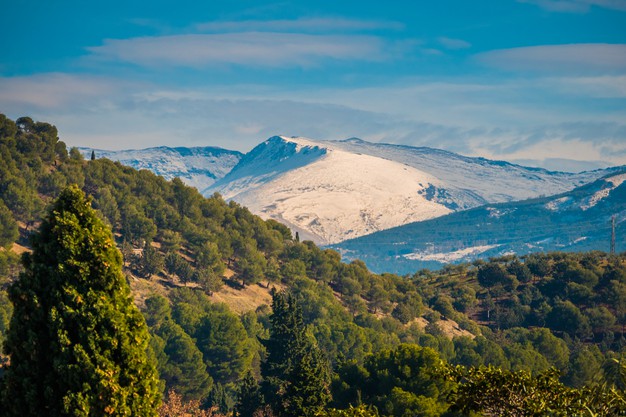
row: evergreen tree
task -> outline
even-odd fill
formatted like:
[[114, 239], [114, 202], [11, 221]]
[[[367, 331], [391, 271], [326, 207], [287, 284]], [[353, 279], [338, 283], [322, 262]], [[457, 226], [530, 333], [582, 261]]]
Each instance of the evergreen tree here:
[[273, 293], [270, 337], [265, 343], [268, 354], [267, 359], [262, 365], [261, 369], [264, 380], [261, 389], [266, 402], [278, 416], [310, 416], [321, 410], [331, 399], [329, 388], [330, 382], [330, 373], [328, 364], [311, 336], [307, 334], [303, 321], [301, 310], [293, 296], [282, 293]]
[[260, 391], [260, 386], [250, 370], [241, 382], [237, 396], [237, 400], [234, 411], [234, 415], [237, 417], [253, 417], [254, 413], [262, 406], [262, 397]]
[[90, 159], [93, 161], [96, 160], [95, 150], [92, 150], [91, 157]]
[[61, 193], [32, 241], [33, 253], [23, 257], [25, 270], [10, 288], [9, 297], [15, 308], [4, 350], [12, 359], [3, 379], [3, 416], [155, 416], [160, 402], [159, 382], [154, 365], [147, 357], [148, 335], [146, 323], [132, 301], [129, 289], [121, 270], [121, 255], [114, 245], [111, 233], [99, 218], [78, 186], [72, 186]]

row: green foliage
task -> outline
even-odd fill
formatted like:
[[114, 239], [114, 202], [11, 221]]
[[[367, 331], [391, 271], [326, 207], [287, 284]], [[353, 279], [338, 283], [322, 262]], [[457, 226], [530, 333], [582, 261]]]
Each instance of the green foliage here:
[[149, 242], [146, 242], [143, 248], [142, 254], [137, 263], [138, 267], [137, 272], [143, 276], [148, 278], [153, 275], [159, 273], [164, 267], [164, 259], [163, 255], [159, 253], [157, 249], [152, 246]]
[[0, 202], [0, 247], [9, 248], [16, 241], [19, 236], [19, 233], [16, 221], [14, 220], [12, 212], [5, 205], [1, 199]]
[[113, 242], [111, 233], [97, 216], [82, 192], [74, 186], [63, 192], [55, 203], [32, 241], [33, 253], [24, 257], [25, 271], [11, 287], [9, 293], [14, 310], [7, 339], [4, 348], [6, 354], [11, 355], [11, 363], [3, 379], [3, 409], [6, 415], [24, 416], [33, 415], [124, 415], [155, 416], [160, 400], [156, 371], [146, 354], [148, 335], [145, 321], [132, 302], [127, 284], [121, 271], [121, 257]]
[[328, 409], [316, 414], [316, 417], [379, 417], [379, 413], [375, 407], [363, 405], [358, 405], [360, 406], [354, 407], [350, 406], [349, 408], [341, 410], [335, 409]]
[[354, 364], [348, 364], [339, 369], [339, 378], [344, 381], [344, 386], [339, 388], [338, 394], [346, 397], [346, 389], [358, 396], [348, 397], [344, 400], [354, 404], [362, 399], [366, 404], [372, 404], [376, 406], [387, 414], [395, 416], [416, 415], [439, 415], [447, 409], [445, 400], [453, 385], [442, 378], [436, 371], [442, 366], [442, 362], [436, 352], [430, 348], [424, 348], [417, 345], [403, 344], [394, 349], [385, 349], [367, 358], [362, 368]]
[[321, 352], [307, 332], [303, 323], [301, 310], [292, 295], [283, 293], [274, 293], [273, 297], [272, 306], [270, 337], [265, 343], [267, 351], [267, 357], [261, 368], [263, 379], [261, 389], [266, 402], [272, 409], [277, 416], [311, 416], [320, 411], [330, 400], [330, 377], [328, 365]]
[[172, 390], [183, 396], [186, 401], [193, 400], [201, 401], [207, 396], [212, 387], [212, 380], [207, 371], [206, 366], [203, 362], [203, 356], [192, 338], [184, 332], [182, 328], [172, 320], [169, 302], [164, 297], [156, 296], [146, 300], [146, 307], [145, 316], [152, 335], [150, 344], [158, 360], [158, 368], [161, 379], [165, 382], [167, 391]]
[[452, 407], [465, 413], [478, 412], [488, 415], [531, 416], [547, 415], [556, 416], [588, 415], [599, 416], [613, 416], [626, 414], [626, 398], [622, 392], [594, 388], [576, 389], [568, 388], [559, 381], [559, 373], [554, 368], [537, 375], [524, 371], [511, 372], [492, 367], [467, 368], [460, 367], [449, 367], [445, 373], [450, 380], [459, 384], [456, 390], [451, 396]]
[[256, 411], [261, 408], [263, 401], [260, 390], [260, 385], [254, 377], [251, 372], [248, 372], [240, 384], [237, 396], [237, 401], [235, 405], [234, 412], [234, 417], [253, 417], [255, 412]]
[[576, 306], [568, 300], [563, 302], [557, 302], [546, 318], [546, 322], [549, 327], [556, 330], [565, 332], [574, 337], [584, 338], [589, 336], [591, 331], [588, 318], [584, 316]]
[[204, 362], [210, 375], [215, 381], [225, 385], [239, 381], [251, 366], [253, 355], [252, 349], [253, 345], [241, 321], [224, 304], [212, 304], [204, 293], [187, 288], [181, 288], [171, 294], [173, 305], [173, 318], [195, 341], [202, 354]]
[[[0, 291], [0, 347], [2, 346], [9, 327], [10, 320], [12, 313], [13, 308], [11, 303], [9, 302], [8, 295], [5, 291]], [[0, 366], [4, 365], [4, 361], [0, 354]]]

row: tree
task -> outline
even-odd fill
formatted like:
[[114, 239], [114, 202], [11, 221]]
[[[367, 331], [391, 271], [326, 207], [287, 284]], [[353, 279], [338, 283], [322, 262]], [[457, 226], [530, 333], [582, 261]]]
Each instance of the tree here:
[[19, 236], [17, 224], [10, 210], [5, 205], [1, 199], [0, 202], [0, 247], [9, 247], [16, 241]]
[[254, 413], [262, 406], [262, 398], [259, 384], [250, 371], [248, 372], [240, 384], [234, 411], [234, 416], [239, 417], [253, 417]]
[[9, 294], [14, 310], [4, 351], [12, 358], [3, 380], [3, 414], [9, 416], [85, 416], [89, 415], [134, 416], [155, 416], [160, 402], [159, 381], [154, 365], [146, 354], [149, 337], [145, 320], [134, 305], [121, 268], [121, 256], [114, 244], [111, 233], [92, 209], [89, 201], [76, 185], [63, 191], [52, 207], [32, 241], [33, 253], [23, 257], [25, 270], [10, 288]]
[[[367, 358], [365, 365], [368, 377], [358, 382], [360, 386], [366, 403], [372, 403], [388, 414], [396, 416], [415, 415], [439, 415], [446, 410], [445, 398], [450, 393], [452, 385], [434, 371], [440, 368], [442, 362], [438, 354], [431, 348], [408, 344], [402, 344], [393, 349], [384, 349]], [[421, 413], [427, 409], [436, 410], [436, 414]]]
[[266, 402], [277, 416], [310, 416], [321, 410], [330, 400], [330, 376], [329, 365], [323, 357], [312, 336], [308, 335], [302, 319], [302, 312], [294, 297], [290, 294], [280, 293], [273, 293], [270, 337], [265, 343], [267, 350], [267, 360], [262, 363], [261, 370], [264, 379], [261, 388]]
[[575, 305], [568, 301], [558, 302], [546, 317], [547, 326], [557, 331], [562, 331], [567, 333], [574, 337], [584, 338], [590, 336], [591, 330], [588, 318], [582, 314], [578, 308]]
[[92, 150], [91, 156], [90, 160], [91, 158], [91, 162], [92, 161], [96, 160], [95, 150]]
[[151, 276], [160, 272], [164, 267], [164, 257], [159, 253], [157, 249], [152, 246], [148, 241], [144, 246], [142, 255], [138, 263], [139, 271], [141, 275], [147, 278]]
[[211, 389], [213, 382], [207, 371], [206, 366], [203, 362], [203, 356], [191, 337], [177, 324], [171, 319], [171, 310], [168, 300], [161, 296], [155, 296], [146, 300], [146, 309], [144, 313], [151, 332], [150, 345], [158, 360], [158, 368], [161, 379], [165, 381], [167, 391], [174, 390], [186, 400], [202, 400], [207, 396]]
[[193, 280], [198, 283], [203, 290], [208, 294], [206, 295], [211, 295], [215, 292], [219, 291], [223, 286], [224, 283], [221, 277], [211, 270], [207, 269], [196, 269], [193, 274]]
[[449, 367], [447, 372], [450, 379], [459, 384], [453, 395], [453, 409], [460, 411], [465, 415], [475, 412], [488, 416], [571, 416], [611, 416], [622, 415], [626, 410], [626, 404], [622, 394], [617, 392], [591, 388], [575, 389], [567, 387], [560, 382], [558, 370], [552, 368], [535, 376], [526, 371], [511, 372], [492, 367], [466, 368], [459, 366], [455, 368]]

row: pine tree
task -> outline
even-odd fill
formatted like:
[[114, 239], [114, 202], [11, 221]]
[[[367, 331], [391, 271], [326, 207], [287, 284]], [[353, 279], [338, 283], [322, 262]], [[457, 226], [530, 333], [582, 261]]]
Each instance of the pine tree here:
[[295, 299], [291, 294], [279, 293], [273, 293], [270, 337], [265, 343], [268, 354], [266, 361], [262, 364], [261, 371], [264, 379], [261, 388], [266, 402], [278, 416], [310, 416], [321, 410], [331, 399], [329, 388], [330, 382], [330, 373], [328, 364], [315, 342], [313, 337], [307, 334], [302, 317], [302, 312]]
[[3, 380], [3, 416], [155, 416], [160, 403], [159, 382], [153, 362], [147, 357], [148, 335], [146, 323], [132, 301], [129, 288], [121, 270], [121, 256], [114, 244], [111, 233], [92, 209], [89, 201], [76, 185], [63, 191], [52, 207], [32, 241], [33, 252], [23, 258], [25, 270], [10, 288], [9, 294], [14, 310], [4, 351], [12, 358]]

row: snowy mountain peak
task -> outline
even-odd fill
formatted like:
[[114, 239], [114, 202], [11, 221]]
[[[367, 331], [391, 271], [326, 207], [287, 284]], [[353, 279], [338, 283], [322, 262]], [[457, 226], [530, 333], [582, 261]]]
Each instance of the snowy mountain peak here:
[[97, 158], [107, 158], [138, 169], [147, 169], [169, 180], [178, 177], [188, 185], [203, 190], [228, 173], [239, 161], [243, 155], [239, 152], [216, 147], [194, 147], [190, 148], [163, 146], [139, 150], [125, 150], [115, 151], [86, 148], [78, 148], [85, 157], [89, 159], [93, 150]]
[[322, 244], [334, 243], [415, 221], [424, 220], [489, 203], [498, 203], [560, 193], [596, 179], [606, 173], [566, 174], [528, 168], [503, 162], [462, 156], [447, 151], [398, 145], [370, 143], [356, 138], [337, 141], [320, 141], [302, 137], [274, 136], [263, 142], [242, 158], [238, 165], [225, 177], [204, 191], [205, 195], [217, 192], [246, 206], [263, 217], [276, 219], [299, 231], [301, 236]]

